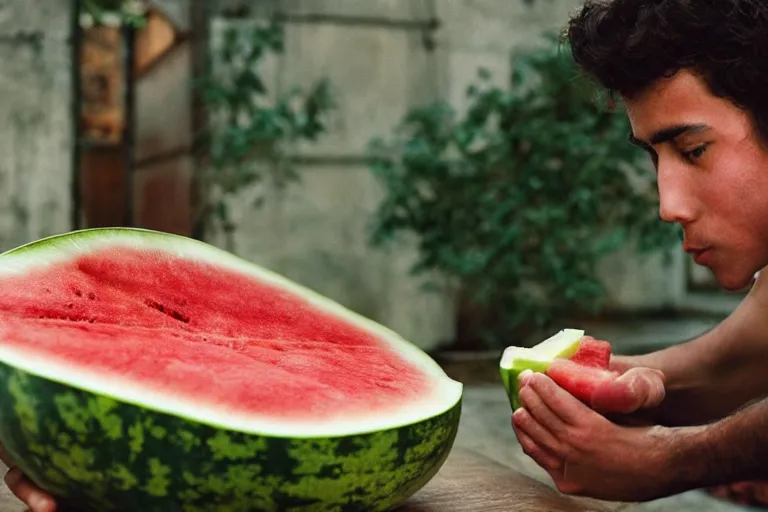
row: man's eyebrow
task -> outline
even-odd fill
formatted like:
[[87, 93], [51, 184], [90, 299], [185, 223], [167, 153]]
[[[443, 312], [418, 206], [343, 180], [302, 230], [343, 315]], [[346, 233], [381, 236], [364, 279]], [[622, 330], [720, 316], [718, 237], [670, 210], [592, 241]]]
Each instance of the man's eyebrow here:
[[[670, 141], [683, 134], [688, 133], [697, 133], [711, 129], [709, 125], [698, 123], [700, 124], [689, 124], [677, 125], [662, 129], [654, 133], [650, 138], [650, 145], [654, 145], [661, 144]], [[636, 138], [631, 132], [629, 135], [629, 141], [634, 144], [642, 147], [647, 148], [649, 144]]]
[[640, 147], [644, 149], [650, 149], [648, 145], [643, 141], [637, 138], [636, 138], [634, 134], [630, 132], [628, 135], [628, 139], [630, 143], [636, 146]]

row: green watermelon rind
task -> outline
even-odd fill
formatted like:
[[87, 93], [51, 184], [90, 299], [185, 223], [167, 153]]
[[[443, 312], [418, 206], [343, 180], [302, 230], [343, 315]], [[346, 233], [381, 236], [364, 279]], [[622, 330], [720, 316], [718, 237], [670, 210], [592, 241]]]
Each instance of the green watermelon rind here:
[[[237, 418], [230, 413], [206, 409], [186, 401], [154, 396], [153, 390], [128, 382], [105, 380], [103, 375], [90, 374], [86, 368], [73, 373], [71, 367], [59, 368], [30, 354], [12, 350], [0, 344], [0, 361], [34, 375], [123, 401], [203, 422], [215, 427], [232, 429], [254, 434], [296, 436], [356, 435], [415, 423], [451, 410], [462, 399], [463, 385], [449, 378], [442, 368], [426, 353], [391, 330], [346, 308], [340, 304], [286, 278], [211, 245], [182, 236], [138, 228], [94, 228], [56, 235], [23, 245], [0, 255], [0, 280], [5, 275], [16, 275], [53, 264], [93, 250], [123, 246], [167, 251], [173, 255], [215, 263], [228, 269], [249, 274], [297, 294], [326, 312], [376, 334], [389, 343], [398, 354], [415, 365], [422, 372], [430, 377], [432, 384], [431, 394], [401, 413], [399, 419], [375, 413], [368, 418], [350, 418], [344, 423], [312, 425], [310, 430], [303, 421], [289, 426], [261, 421], [261, 425], [252, 418]], [[226, 417], [226, 422], [217, 421], [217, 417]]]
[[37, 485], [55, 495], [60, 506], [81, 511], [107, 512], [112, 510], [160, 512], [327, 510], [384, 511], [397, 506], [425, 485], [437, 472], [451, 451], [458, 429], [461, 407], [460, 401], [441, 414], [409, 425], [364, 434], [332, 437], [280, 438], [243, 433], [206, 425], [67, 386], [0, 363], [0, 440], [19, 466]]
[[550, 363], [549, 361], [536, 361], [527, 361], [523, 364], [514, 368], [501, 368], [499, 369], [503, 383], [513, 411], [517, 410], [521, 405], [519, 399], [519, 376], [526, 370], [530, 370], [535, 372], [546, 373]]
[[195, 410], [175, 411], [166, 399], [159, 400], [98, 381], [102, 377], [67, 368], [68, 372], [35, 357], [0, 346], [0, 441], [22, 470], [38, 485], [55, 495], [60, 506], [84, 511], [95, 510], [189, 511], [388, 510], [403, 502], [433, 477], [450, 453], [458, 430], [462, 404], [462, 384], [449, 378], [427, 354], [386, 328], [280, 276], [206, 244], [183, 237], [133, 228], [101, 228], [54, 236], [25, 245], [0, 255], [0, 276], [17, 275], [94, 249], [120, 246], [145, 247], [212, 262], [271, 281], [302, 296], [330, 313], [381, 335], [399, 353], [432, 379], [434, 392], [395, 418], [362, 419], [354, 425], [323, 430], [322, 424], [295, 431], [282, 429], [234, 428], [229, 418], [203, 417]]

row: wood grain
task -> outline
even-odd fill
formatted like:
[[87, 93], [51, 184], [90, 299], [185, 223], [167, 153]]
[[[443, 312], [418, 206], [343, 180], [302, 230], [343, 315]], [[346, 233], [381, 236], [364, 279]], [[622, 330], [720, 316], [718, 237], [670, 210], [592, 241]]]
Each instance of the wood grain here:
[[577, 511], [606, 512], [614, 509], [591, 500], [567, 497], [510, 467], [502, 465], [470, 450], [455, 448], [438, 474], [403, 506], [397, 509], [397, 512], [490, 512], [494, 511], [547, 512], [573, 512]]

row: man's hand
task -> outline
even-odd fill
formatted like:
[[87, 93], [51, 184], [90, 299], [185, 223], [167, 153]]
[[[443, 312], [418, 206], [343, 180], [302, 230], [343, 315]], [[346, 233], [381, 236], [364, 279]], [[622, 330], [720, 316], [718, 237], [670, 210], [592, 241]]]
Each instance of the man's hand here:
[[610, 369], [621, 374], [617, 379], [599, 385], [592, 396], [590, 406], [613, 421], [618, 423], [630, 425], [650, 425], [655, 423], [651, 418], [654, 409], [662, 403], [666, 395], [665, 385], [666, 381], [664, 374], [659, 370], [643, 367], [633, 367], [614, 357]]
[[53, 498], [30, 481], [15, 464], [4, 448], [0, 444], [0, 457], [9, 469], [5, 476], [5, 480], [6, 484], [13, 494], [19, 499], [28, 507], [30, 512], [55, 512], [56, 508], [56, 504]]
[[[522, 407], [513, 413], [513, 426], [524, 451], [549, 473], [558, 489], [564, 493], [617, 501], [643, 501], [663, 496], [668, 492], [674, 468], [669, 467], [669, 447], [673, 440], [672, 430], [660, 427], [626, 427], [617, 425], [572, 396], [544, 374], [525, 372], [520, 378], [520, 398]], [[623, 386], [607, 388], [595, 397], [598, 403], [615, 410], [618, 403], [622, 412], [631, 412], [660, 401], [658, 383], [645, 372], [626, 372]]]

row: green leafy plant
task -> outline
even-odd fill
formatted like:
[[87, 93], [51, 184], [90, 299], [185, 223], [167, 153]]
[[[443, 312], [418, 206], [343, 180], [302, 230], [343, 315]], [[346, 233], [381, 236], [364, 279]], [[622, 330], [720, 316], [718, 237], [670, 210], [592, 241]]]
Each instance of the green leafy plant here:
[[633, 241], [641, 252], [662, 250], [678, 240], [677, 229], [658, 220], [655, 177], [643, 153], [626, 142], [630, 125], [620, 109], [606, 108], [597, 88], [579, 73], [570, 54], [554, 40], [552, 45], [514, 58], [510, 87], [494, 87], [487, 72], [481, 69], [476, 83], [467, 89], [468, 109], [461, 115], [443, 100], [411, 110], [390, 138], [371, 141], [371, 169], [382, 182], [386, 193], [375, 218], [373, 242], [382, 245], [402, 234], [416, 235], [420, 256], [414, 272], [436, 271], [458, 283], [465, 306], [479, 315], [477, 337], [493, 347], [505, 346], [570, 315], [599, 312], [606, 292], [597, 274], [597, 263], [606, 255]]
[[[337, 106], [330, 83], [325, 79], [318, 80], [306, 91], [296, 85], [280, 95], [269, 91], [263, 73], [262, 66], [266, 57], [284, 52], [284, 27], [278, 22], [260, 23], [254, 20], [246, 20], [241, 23], [233, 22], [228, 25], [221, 39], [221, 43], [213, 48], [211, 58], [214, 64], [210, 73], [200, 79], [198, 85], [210, 119], [206, 132], [208, 140], [206, 163], [198, 168], [197, 179], [200, 189], [197, 220], [209, 227], [218, 226], [228, 235], [228, 245], [232, 246], [231, 235], [235, 227], [227, 207], [227, 199], [248, 187], [258, 184], [266, 184], [283, 187], [299, 178], [290, 158], [290, 151], [299, 141], [314, 141], [327, 130], [325, 116]], [[259, 207], [272, 189], [265, 186], [257, 196], [253, 206]]]
[[80, 5], [80, 15], [82, 23], [91, 24], [110, 24], [140, 28], [145, 27], [146, 19], [145, 15], [147, 6], [145, 1], [141, 0], [81, 0]]

